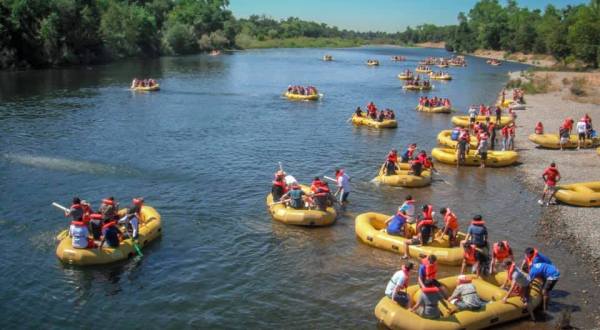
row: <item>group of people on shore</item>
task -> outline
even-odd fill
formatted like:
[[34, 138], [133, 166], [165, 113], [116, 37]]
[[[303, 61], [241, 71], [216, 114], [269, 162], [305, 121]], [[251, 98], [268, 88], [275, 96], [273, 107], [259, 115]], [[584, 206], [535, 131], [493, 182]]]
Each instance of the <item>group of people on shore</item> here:
[[[108, 247], [115, 248], [119, 247], [121, 240], [126, 237], [136, 239], [138, 238], [141, 215], [140, 213], [144, 202], [142, 197], [134, 198], [131, 205], [122, 216], [119, 216], [119, 204], [112, 196], [103, 199], [97, 212], [94, 212], [90, 204], [78, 197], [74, 197], [71, 206], [65, 213], [65, 217], [71, 217], [71, 222], [68, 233], [72, 240], [72, 246], [77, 249], [96, 248], [101, 249], [105, 243]], [[119, 229], [119, 225], [123, 225], [123, 230]]]
[[348, 202], [348, 197], [350, 193], [350, 178], [343, 169], [339, 168], [335, 170], [335, 179], [325, 177], [326, 179], [334, 181], [337, 187], [336, 191], [332, 192], [327, 181], [316, 176], [311, 183], [310, 189], [310, 193], [305, 192], [293, 176], [289, 175], [282, 170], [276, 171], [272, 185], [271, 192], [274, 203], [279, 203], [295, 209], [314, 209], [322, 211], [326, 211], [327, 207], [337, 204], [343, 205]]
[[[592, 120], [590, 116], [586, 113], [577, 123], [575, 127], [577, 132], [578, 140], [578, 144], [577, 149], [579, 150], [583, 144], [585, 146], [586, 141], [598, 137], [592, 125]], [[567, 117], [559, 127], [559, 137], [560, 149], [563, 150], [565, 145], [569, 143], [571, 134], [573, 130], [575, 122], [572, 117]], [[541, 121], [539, 124], [541, 125]], [[537, 131], [537, 124], [536, 129]]]
[[[456, 147], [457, 163], [457, 167], [464, 163], [467, 155], [471, 147], [471, 132], [476, 138], [477, 142], [476, 146], [477, 154], [482, 160], [480, 167], [485, 167], [485, 162], [489, 151], [495, 150], [497, 145], [497, 134], [498, 126], [497, 122], [492, 122], [488, 116], [484, 122], [474, 121], [470, 129], [459, 127], [455, 127], [451, 133], [451, 139], [457, 142]], [[510, 150], [514, 150], [514, 142], [516, 134], [516, 124], [513, 122], [502, 127], [500, 131], [502, 151]]]
[[[379, 122], [383, 122], [385, 120], [394, 120], [396, 117], [394, 112], [392, 109], [386, 108], [380, 111], [379, 111], [377, 107], [373, 102], [369, 102], [366, 107], [367, 111], [367, 117], [371, 119]], [[359, 105], [355, 111], [355, 115], [359, 117], [363, 117], [363, 111]]]
[[446, 98], [439, 98], [436, 96], [432, 98], [430, 98], [426, 96], [421, 96], [419, 99], [419, 105], [426, 107], [439, 107], [441, 106], [450, 108], [451, 107], [451, 103], [450, 99]]
[[408, 163], [410, 167], [409, 171], [409, 175], [421, 176], [423, 170], [434, 170], [433, 160], [427, 153], [424, 149], [417, 153], [416, 154], [417, 147], [417, 143], [410, 143], [399, 157], [397, 150], [393, 149], [389, 152], [383, 165], [385, 175], [387, 176], [396, 175], [399, 163]]
[[[501, 288], [508, 290], [502, 300], [505, 304], [510, 296], [520, 296], [526, 307], [530, 298], [530, 290], [535, 280], [540, 281], [544, 309], [546, 311], [551, 292], [560, 277], [560, 273], [549, 258], [540, 253], [537, 249], [529, 247], [525, 249], [523, 261], [517, 265], [510, 243], [505, 240], [495, 242], [490, 250], [488, 239], [489, 234], [482, 216], [475, 215], [468, 228], [464, 241], [457, 242], [459, 223], [456, 214], [446, 207], [440, 209], [440, 213], [443, 217], [443, 221], [438, 227], [433, 206], [428, 204], [422, 206], [422, 216], [416, 216], [416, 201], [409, 194], [396, 213], [386, 221], [386, 230], [387, 234], [406, 238], [404, 259], [408, 259], [411, 245], [428, 245], [436, 236], [449, 235], [449, 247], [461, 246], [463, 250], [463, 260], [457, 286], [451, 295], [445, 286], [437, 280], [437, 259], [435, 255], [420, 256], [421, 260], [417, 274], [417, 282], [422, 291], [418, 301], [413, 302], [407, 291], [409, 284], [410, 272], [414, 267], [413, 262], [406, 262], [399, 271], [394, 274], [386, 286], [385, 295], [401, 306], [419, 314], [424, 318], [436, 319], [441, 317], [438, 303], [443, 304], [452, 313], [464, 310], [479, 310], [487, 303], [479, 296], [470, 276], [465, 275], [467, 267], [471, 267], [471, 272], [477, 277], [485, 278], [503, 270], [507, 270], [507, 277]], [[407, 225], [416, 223], [416, 234], [413, 236]], [[456, 309], [449, 308], [448, 302], [454, 305]], [[528, 309], [533, 320], [535, 320], [532, 310]]]
[[145, 79], [140, 79], [134, 78], [131, 85], [131, 89], [142, 87], [153, 87], [157, 85], [158, 84], [157, 81], [151, 78]]
[[300, 95], [310, 96], [311, 95], [317, 95], [318, 91], [317, 90], [314, 86], [305, 86], [307, 87], [297, 85], [291, 86], [293, 85], [289, 85], [287, 89], [287, 92], [291, 94]]

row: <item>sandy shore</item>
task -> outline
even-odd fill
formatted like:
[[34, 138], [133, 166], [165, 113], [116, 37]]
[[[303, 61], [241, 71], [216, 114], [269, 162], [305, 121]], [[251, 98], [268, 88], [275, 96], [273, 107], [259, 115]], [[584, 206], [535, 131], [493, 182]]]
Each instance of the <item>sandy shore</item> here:
[[497, 59], [495, 60], [514, 62], [522, 63], [540, 67], [551, 67], [556, 65], [557, 61], [553, 57], [549, 55], [531, 54], [526, 54], [518, 52], [516, 53], [509, 53], [505, 51], [483, 50], [476, 50], [475, 52], [468, 54], [477, 57], [491, 59]]
[[[517, 129], [516, 144], [522, 164], [520, 168], [524, 173], [524, 180], [527, 187], [534, 192], [539, 193], [543, 190], [542, 172], [552, 161], [556, 162], [562, 177], [561, 183], [570, 183], [588, 181], [600, 181], [600, 158], [595, 149], [569, 150], [562, 151], [558, 150], [538, 149], [535, 144], [528, 140], [528, 135], [532, 134], [537, 121], [543, 122], [545, 132], [557, 132], [560, 125], [565, 117], [572, 117], [576, 121], [587, 113], [591, 116], [596, 128], [600, 125], [600, 106], [589, 103], [581, 103], [573, 101], [569, 88], [562, 83], [565, 78], [569, 79], [583, 75], [579, 73], [558, 72], [548, 73], [553, 83], [553, 91], [545, 94], [526, 95], [525, 99], [528, 106], [527, 110], [517, 111]], [[587, 259], [591, 264], [590, 270], [596, 282], [600, 285], [600, 216], [600, 208], [591, 208], [575, 207], [564, 205], [544, 207], [542, 223], [544, 227], [542, 232], [549, 234], [548, 239], [554, 238], [572, 244], [564, 244], [573, 254]], [[593, 79], [597, 78], [600, 73], [588, 74]], [[520, 73], [511, 73], [512, 79], [518, 77]], [[513, 94], [507, 91], [507, 96]]]
[[426, 48], [432, 48], [445, 49], [445, 42], [426, 42], [422, 43], [418, 43], [414, 45], [417, 47]]

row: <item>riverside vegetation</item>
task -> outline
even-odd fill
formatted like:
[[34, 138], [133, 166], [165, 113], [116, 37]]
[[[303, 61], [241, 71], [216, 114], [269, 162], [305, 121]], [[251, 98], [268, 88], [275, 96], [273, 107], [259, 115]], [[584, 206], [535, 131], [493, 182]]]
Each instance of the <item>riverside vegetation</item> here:
[[478, 49], [502, 50], [511, 53], [515, 52], [549, 54], [565, 64], [576, 62], [596, 69], [600, 62], [600, 0], [592, 0], [587, 4], [569, 5], [561, 9], [549, 4], [544, 10], [520, 8], [516, 0], [508, 0], [503, 7], [498, 0], [481, 0], [467, 13], [459, 13], [457, 25], [441, 26], [426, 24], [394, 33], [341, 30], [323, 23], [309, 22], [294, 17], [278, 20], [263, 16], [253, 15], [248, 18], [236, 19], [228, 8], [229, 0], [5, 0], [0, 2], [0, 68], [97, 63], [125, 57], [154, 57], [162, 55], [189, 54], [217, 49], [290, 47], [345, 47], [373, 43], [403, 44], [407, 45], [425, 42], [444, 42], [449, 51], [472, 52]]

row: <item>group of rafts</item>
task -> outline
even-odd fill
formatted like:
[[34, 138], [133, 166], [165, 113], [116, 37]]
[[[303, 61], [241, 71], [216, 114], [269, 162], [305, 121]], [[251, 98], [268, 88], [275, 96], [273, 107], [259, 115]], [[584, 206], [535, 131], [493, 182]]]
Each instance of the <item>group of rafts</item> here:
[[[557, 191], [554, 197], [559, 201], [571, 205], [585, 207], [596, 207], [600, 206], [600, 181], [594, 181], [590, 182], [584, 182], [561, 185], [557, 187]], [[543, 133], [543, 126], [539, 132], [536, 126], [536, 132], [528, 137], [529, 140], [541, 148], [552, 149], [561, 149], [560, 139], [559, 134]], [[600, 155], [600, 137], [593, 137], [585, 140], [581, 146], [583, 148], [596, 148], [597, 155]], [[578, 135], [571, 134], [567, 143], [562, 143], [562, 148], [567, 149], [576, 149], [578, 146]]]

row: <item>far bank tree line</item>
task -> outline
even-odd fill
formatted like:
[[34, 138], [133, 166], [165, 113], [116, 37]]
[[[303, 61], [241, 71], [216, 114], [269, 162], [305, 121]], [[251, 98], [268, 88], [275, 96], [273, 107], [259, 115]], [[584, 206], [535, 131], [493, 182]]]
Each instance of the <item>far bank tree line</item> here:
[[550, 5], [544, 10], [531, 10], [519, 7], [516, 1], [509, 0], [503, 5], [497, 0], [481, 0], [467, 14], [459, 13], [457, 25], [439, 27], [428, 24], [394, 33], [341, 30], [326, 24], [306, 21], [292, 17], [280, 20], [254, 15], [246, 19], [236, 19], [228, 8], [229, 0], [1, 0], [0, 5], [0, 68], [95, 63], [127, 57], [150, 57], [175, 54], [189, 54], [216, 49], [227, 49], [261, 47], [344, 46], [372, 43], [410, 44], [428, 41], [445, 41], [448, 49], [460, 52], [470, 52], [476, 49], [490, 49], [517, 52], [551, 54], [563, 61], [579, 60], [596, 68], [600, 60], [600, 0], [593, 0], [587, 5], [568, 6], [560, 9]]

